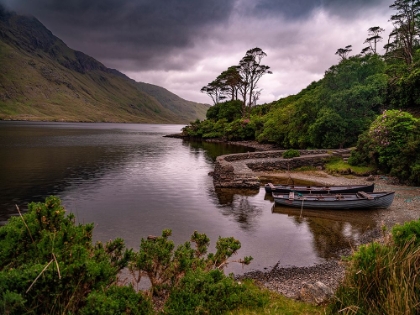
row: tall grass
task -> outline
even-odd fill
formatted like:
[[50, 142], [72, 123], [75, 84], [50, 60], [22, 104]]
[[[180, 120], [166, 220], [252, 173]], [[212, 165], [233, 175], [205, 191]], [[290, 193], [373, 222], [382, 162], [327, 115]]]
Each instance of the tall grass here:
[[411, 239], [402, 244], [398, 241], [399, 236], [394, 230], [393, 237], [388, 238], [383, 245], [376, 242], [363, 246], [349, 259], [346, 276], [343, 284], [336, 293], [337, 301], [331, 305], [330, 313], [351, 314], [372, 314], [407, 315], [420, 313], [420, 283], [419, 279], [420, 265], [420, 248], [416, 243], [417, 235], [413, 235]]

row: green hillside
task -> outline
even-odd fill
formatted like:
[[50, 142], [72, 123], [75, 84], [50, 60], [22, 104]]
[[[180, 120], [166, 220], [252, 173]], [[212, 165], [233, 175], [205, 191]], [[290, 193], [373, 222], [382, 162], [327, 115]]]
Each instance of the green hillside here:
[[187, 123], [194, 120], [204, 118], [209, 105], [186, 101], [163, 88], [153, 85], [135, 82], [116, 70], [107, 68], [99, 62], [81, 52], [70, 49], [65, 43], [55, 36], [34, 17], [21, 16], [7, 12], [0, 7], [0, 119], [5, 120], [79, 121], [96, 122], [176, 123]]

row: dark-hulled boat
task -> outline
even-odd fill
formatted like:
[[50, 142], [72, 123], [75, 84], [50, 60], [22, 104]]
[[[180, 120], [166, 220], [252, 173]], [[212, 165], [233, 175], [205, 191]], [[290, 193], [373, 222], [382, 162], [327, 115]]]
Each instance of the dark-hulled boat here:
[[316, 194], [325, 194], [329, 193], [333, 194], [338, 193], [355, 193], [361, 191], [367, 192], [369, 193], [374, 191], [374, 183], [370, 185], [358, 185], [336, 186], [315, 186], [293, 185], [274, 185], [271, 183], [264, 185], [266, 193], [270, 193], [274, 192], [279, 193], [284, 193], [295, 192], [303, 194], [315, 193]]
[[395, 193], [393, 192], [376, 192], [368, 193], [361, 191], [362, 192], [352, 193], [326, 194], [302, 194], [293, 192], [287, 193], [272, 193], [275, 203], [280, 205], [293, 207], [319, 209], [334, 209], [338, 210], [345, 209], [358, 209], [381, 208], [387, 208], [392, 204]]

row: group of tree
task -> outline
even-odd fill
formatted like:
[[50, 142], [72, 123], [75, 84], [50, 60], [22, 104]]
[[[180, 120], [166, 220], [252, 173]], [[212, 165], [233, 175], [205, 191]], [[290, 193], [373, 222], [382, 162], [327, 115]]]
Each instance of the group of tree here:
[[[379, 26], [370, 27], [365, 42], [366, 46], [360, 54], [351, 55], [352, 49], [351, 45], [338, 49], [336, 53], [340, 58], [339, 63], [330, 67], [321, 80], [314, 82], [297, 94], [286, 97], [272, 103], [251, 107], [252, 94], [245, 98], [240, 92], [245, 90], [226, 88], [228, 73], [235, 73], [239, 82], [243, 82], [246, 77], [238, 70], [239, 66], [229, 68], [231, 72], [225, 72], [206, 87], [217, 86], [219, 98], [215, 99], [215, 105], [208, 111], [206, 120], [194, 122], [184, 128], [185, 135], [202, 138], [222, 138], [230, 140], [254, 140], [276, 144], [283, 148], [335, 148], [356, 146], [360, 136], [369, 130], [372, 123], [386, 110], [396, 109], [411, 112], [415, 116], [419, 114], [420, 98], [420, 0], [395, 0], [390, 7], [394, 13], [390, 18], [393, 24], [393, 28], [385, 45], [383, 54], [379, 53], [378, 44], [386, 41], [382, 36], [384, 29]], [[268, 66], [258, 68], [260, 76], [268, 72]], [[403, 175], [402, 177], [420, 180], [418, 174]], [[374, 163], [384, 171], [389, 170], [384, 163]], [[258, 90], [250, 82], [247, 86], [253, 86], [252, 93]], [[414, 145], [419, 143], [416, 137], [410, 144]], [[418, 137], [416, 126], [411, 132]], [[223, 102], [227, 95], [231, 96], [230, 100]], [[246, 116], [244, 113], [245, 103], [247, 107]], [[238, 92], [243, 98], [238, 98]], [[260, 55], [259, 62], [264, 55]], [[264, 53], [258, 49], [259, 54]]]
[[241, 110], [244, 117], [249, 113], [249, 108], [256, 104], [261, 92], [257, 85], [261, 77], [265, 74], [271, 74], [270, 67], [261, 64], [262, 59], [268, 55], [261, 49], [257, 47], [247, 51], [245, 55], [240, 61], [238, 65], [231, 66], [220, 74], [217, 78], [202, 88], [201, 91], [209, 95], [215, 104], [219, 104], [222, 100], [229, 99], [232, 101], [241, 99], [242, 103], [242, 107]]

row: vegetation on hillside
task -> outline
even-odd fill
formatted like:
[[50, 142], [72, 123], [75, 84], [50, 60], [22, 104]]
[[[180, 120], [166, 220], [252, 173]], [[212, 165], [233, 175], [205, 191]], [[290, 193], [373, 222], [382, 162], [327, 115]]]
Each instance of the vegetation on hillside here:
[[[357, 151], [354, 156], [353, 163], [360, 162], [374, 166], [381, 172], [391, 173], [403, 180], [419, 183], [418, 162], [420, 158], [420, 135], [418, 131], [418, 124], [413, 116], [411, 124], [403, 130], [409, 134], [390, 137], [390, 141], [398, 140], [398, 143], [385, 144], [379, 142], [366, 144], [370, 130], [380, 128], [390, 128], [391, 121], [377, 120], [385, 110], [401, 110], [404, 117], [412, 113], [419, 113], [420, 93], [420, 0], [397, 0], [390, 6], [395, 12], [390, 18], [394, 26], [386, 45], [384, 55], [378, 54], [378, 44], [383, 40], [381, 36], [383, 29], [377, 25], [368, 29], [367, 45], [361, 53], [351, 56], [351, 45], [338, 49], [336, 53], [341, 59], [339, 63], [330, 67], [321, 80], [314, 82], [297, 94], [286, 97], [272, 103], [252, 107], [245, 114], [237, 100], [231, 100], [217, 103], [207, 113], [207, 119], [203, 121], [196, 120], [183, 129], [184, 136], [207, 138], [220, 138], [228, 140], [256, 140], [260, 142], [273, 143], [286, 149], [326, 148], [330, 149], [357, 146]], [[231, 91], [228, 80], [215, 80], [222, 85], [220, 91]], [[368, 159], [362, 148], [369, 149], [372, 156]], [[245, 82], [243, 76], [238, 76], [241, 85]], [[226, 74], [222, 73], [220, 77], [224, 78]]]
[[35, 18], [26, 16], [21, 16], [8, 12], [0, 4], [0, 119], [28, 120], [68, 121], [117, 122], [166, 123], [187, 123], [198, 118], [203, 119], [208, 108], [207, 105], [186, 101], [164, 89], [156, 86], [137, 83], [116, 70], [107, 68], [102, 64], [81, 52], [72, 50], [56, 37]]

